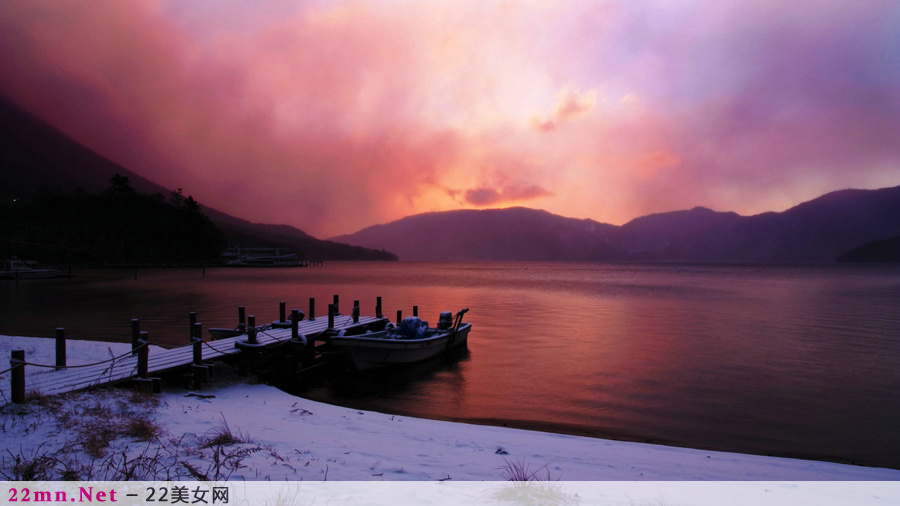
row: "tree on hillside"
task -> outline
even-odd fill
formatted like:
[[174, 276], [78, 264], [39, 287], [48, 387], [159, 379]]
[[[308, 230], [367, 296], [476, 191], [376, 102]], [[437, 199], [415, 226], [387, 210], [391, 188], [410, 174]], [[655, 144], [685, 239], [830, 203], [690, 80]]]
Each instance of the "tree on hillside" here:
[[199, 214], [201, 210], [200, 204], [190, 195], [184, 200], [183, 210], [184, 209], [190, 213]]
[[128, 177], [120, 175], [119, 173], [115, 173], [109, 180], [110, 186], [108, 190], [111, 194], [120, 196], [131, 195], [136, 195], [136, 190], [131, 185]]
[[171, 192], [170, 196], [170, 200], [173, 205], [177, 208], [183, 208], [185, 198], [184, 197], [182, 188], [177, 188]]

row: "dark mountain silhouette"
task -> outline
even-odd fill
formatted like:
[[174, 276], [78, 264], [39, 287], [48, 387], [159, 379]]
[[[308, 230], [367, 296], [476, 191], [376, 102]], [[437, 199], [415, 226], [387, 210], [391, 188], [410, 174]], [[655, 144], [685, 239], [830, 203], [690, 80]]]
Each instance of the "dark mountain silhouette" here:
[[653, 214], [635, 219], [619, 228], [615, 234], [617, 250], [615, 259], [659, 261], [706, 261], [729, 260], [731, 245], [739, 236], [736, 231], [743, 218], [735, 213], [716, 212], [700, 206], [690, 210]]
[[883, 240], [871, 241], [861, 246], [843, 254], [836, 259], [840, 262], [855, 262], [878, 263], [900, 263], [900, 236]]
[[336, 238], [340, 241], [372, 248], [388, 248], [405, 260], [475, 260], [488, 259], [511, 260], [581, 260], [692, 262], [832, 262], [841, 254], [869, 241], [884, 239], [900, 235], [900, 187], [875, 190], [844, 190], [830, 193], [782, 212], [770, 212], [752, 216], [741, 216], [732, 212], [717, 212], [700, 207], [689, 210], [647, 215], [620, 226], [562, 217], [545, 212], [522, 208], [476, 211], [455, 211], [417, 215]]
[[98, 195], [82, 190], [67, 192], [42, 188], [31, 199], [9, 204], [0, 204], [0, 229], [5, 240], [0, 240], [0, 256], [21, 256], [59, 264], [82, 264], [116, 266], [129, 265], [207, 265], [217, 262], [226, 242], [224, 235], [201, 210], [192, 197], [166, 200], [161, 194], [149, 195], [137, 193], [126, 178], [117, 174], [110, 181], [110, 188]]
[[584, 260], [609, 257], [610, 253], [606, 236], [617, 227], [588, 220], [565, 218], [543, 211], [519, 207], [499, 210], [463, 210], [422, 214], [404, 218], [389, 224], [370, 227], [351, 235], [337, 237], [333, 240], [374, 248], [391, 250], [404, 260]]
[[[80, 188], [97, 193], [106, 189], [112, 176], [117, 173], [128, 178], [132, 186], [140, 193], [159, 194], [168, 197], [173, 189], [167, 189], [88, 149], [6, 99], [0, 96], [0, 177], [4, 183], [0, 187], [0, 202], [7, 206], [17, 199], [28, 200], [41, 188], [52, 191], [70, 192]], [[341, 259], [389, 260], [397, 258], [389, 253], [317, 239], [296, 228], [285, 225], [272, 225], [253, 223], [204, 206], [203, 211], [225, 235], [229, 244], [245, 246], [286, 246], [294, 249], [307, 258], [318, 260]]]

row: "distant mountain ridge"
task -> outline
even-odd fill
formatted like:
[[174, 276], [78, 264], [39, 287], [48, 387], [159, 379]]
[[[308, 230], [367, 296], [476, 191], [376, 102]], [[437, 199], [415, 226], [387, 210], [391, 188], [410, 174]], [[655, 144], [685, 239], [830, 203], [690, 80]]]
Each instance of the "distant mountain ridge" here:
[[339, 241], [371, 248], [387, 248], [404, 260], [559, 260], [685, 262], [833, 262], [840, 255], [870, 241], [900, 236], [900, 191], [899, 187], [874, 190], [844, 190], [832, 192], [782, 212], [769, 212], [753, 216], [742, 216], [732, 212], [718, 212], [703, 208], [654, 214], [637, 218], [621, 226], [563, 217], [543, 211], [521, 208], [453, 211], [421, 214], [334, 238]]
[[518, 207], [509, 209], [465, 210], [421, 214], [404, 218], [389, 224], [372, 226], [354, 234], [336, 237], [332, 240], [358, 245], [371, 244], [392, 251], [404, 260], [578, 260], [607, 254], [605, 235], [616, 227], [594, 221], [565, 218], [540, 210]]
[[[867, 243], [900, 236], [900, 187], [873, 190], [844, 190], [832, 192], [779, 213], [771, 212], [745, 217], [732, 212], [717, 212], [702, 207], [639, 217], [621, 226], [559, 216], [544, 211], [520, 207], [505, 209], [449, 211], [416, 215], [323, 241], [291, 226], [252, 223], [204, 206], [203, 211], [225, 233], [232, 244], [293, 247], [312, 259], [396, 259], [395, 252], [402, 260], [568, 260], [692, 262], [828, 262]], [[0, 199], [6, 202], [31, 195], [41, 184], [67, 191], [80, 187], [97, 192], [106, 188], [110, 177], [117, 172], [127, 177], [138, 192], [167, 194], [171, 191], [91, 151], [0, 96]]]
[[[3, 97], [0, 97], [0, 177], [4, 183], [0, 187], [0, 198], [6, 204], [14, 198], [28, 198], [41, 186], [67, 191], [80, 187], [92, 192], [99, 192], [108, 187], [110, 178], [116, 173], [128, 177], [133, 187], [141, 193], [169, 195], [171, 191], [108, 159], [83, 146]], [[317, 260], [396, 260], [395, 256], [390, 253], [318, 239], [294, 227], [253, 223], [203, 205], [203, 211], [225, 234], [231, 244], [246, 246], [286, 246], [296, 250], [307, 258]], [[186, 188], [186, 195], [192, 192]]]

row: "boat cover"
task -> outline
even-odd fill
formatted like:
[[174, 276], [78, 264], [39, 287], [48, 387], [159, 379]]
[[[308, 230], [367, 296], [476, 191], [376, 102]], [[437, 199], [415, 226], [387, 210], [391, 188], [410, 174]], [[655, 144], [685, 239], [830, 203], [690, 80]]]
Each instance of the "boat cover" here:
[[419, 339], [424, 338], [429, 324], [418, 317], [406, 317], [401, 322], [395, 333], [403, 338], [412, 339]]

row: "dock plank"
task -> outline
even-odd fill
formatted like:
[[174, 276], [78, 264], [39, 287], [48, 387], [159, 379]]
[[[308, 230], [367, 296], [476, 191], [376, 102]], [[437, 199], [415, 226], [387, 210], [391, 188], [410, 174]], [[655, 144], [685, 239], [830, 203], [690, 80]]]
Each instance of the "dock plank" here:
[[[119, 357], [114, 361], [84, 366], [76, 366], [46, 373], [29, 375], [26, 381], [26, 392], [39, 392], [43, 395], [54, 395], [117, 383], [137, 377], [138, 362], [136, 356], [127, 354]], [[161, 352], [151, 352], [148, 356], [148, 375], [154, 376], [193, 364], [193, 344], [188, 344], [181, 347], [169, 349]], [[246, 334], [213, 341], [204, 341], [202, 348], [202, 361], [210, 361], [238, 354], [243, 351], [235, 345], [239, 341], [245, 341], [249, 338]], [[267, 347], [274, 346], [290, 340], [292, 333], [291, 328], [264, 327], [257, 332], [257, 342]], [[334, 321], [335, 330], [347, 330], [386, 320], [382, 318], [360, 315], [358, 324], [352, 321], [352, 317], [340, 315]], [[300, 335], [314, 336], [328, 329], [327, 319], [305, 320], [298, 323], [298, 331]], [[5, 384], [0, 389], [9, 398], [8, 391], [9, 385]]]

